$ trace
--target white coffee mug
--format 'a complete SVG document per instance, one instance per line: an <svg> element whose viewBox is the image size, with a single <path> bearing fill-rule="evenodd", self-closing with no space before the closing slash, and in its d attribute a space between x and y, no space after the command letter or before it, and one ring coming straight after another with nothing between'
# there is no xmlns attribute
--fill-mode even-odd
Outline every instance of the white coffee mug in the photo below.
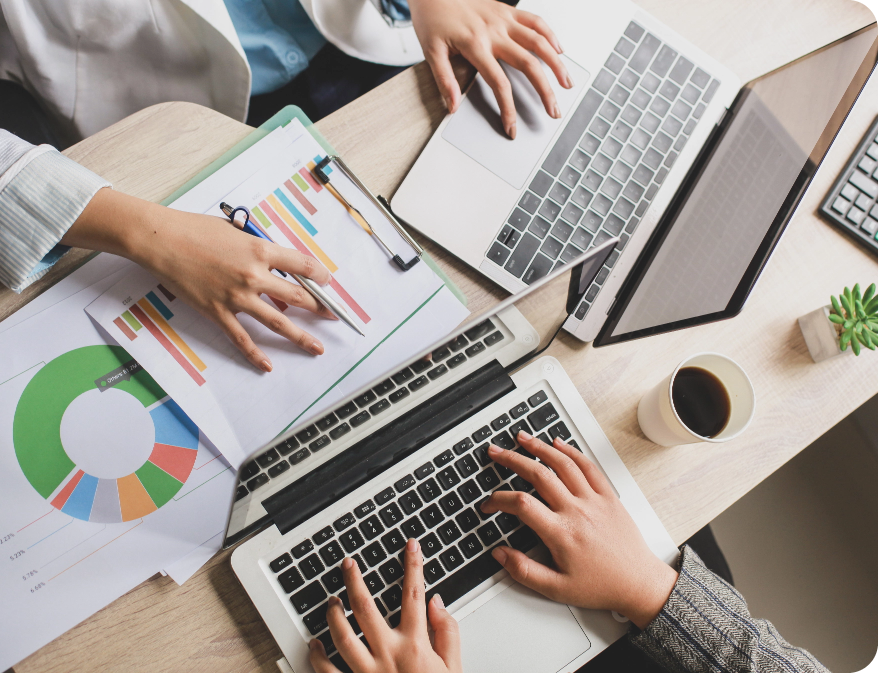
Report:
<svg viewBox="0 0 878 673"><path fill-rule="evenodd" d="M700 353L683 360L671 374L642 397L638 407L638 421L643 432L651 441L663 446L672 446L700 442L722 443L739 436L748 426L753 418L755 407L755 394L751 381L741 367L728 357L715 353ZM684 424L673 404L672 389L677 374L683 367L696 367L706 370L718 378L728 393L730 401L730 417L724 428L715 437L706 437L695 433Z"/></svg>

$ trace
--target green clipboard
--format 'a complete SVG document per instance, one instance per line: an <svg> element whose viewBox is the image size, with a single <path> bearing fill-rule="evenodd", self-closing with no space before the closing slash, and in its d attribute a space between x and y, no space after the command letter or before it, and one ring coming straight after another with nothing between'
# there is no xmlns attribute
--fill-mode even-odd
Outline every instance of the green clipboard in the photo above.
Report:
<svg viewBox="0 0 878 673"><path fill-rule="evenodd" d="M166 206L175 201L190 190L277 128L285 126L294 119L298 119L329 155L338 154L331 145L322 135L299 107L290 105L283 108L263 124L203 169L164 200L160 203ZM468 300L464 294L441 269L429 254L425 251L422 256L423 261L438 275L449 289L464 306L468 305Z"/></svg>

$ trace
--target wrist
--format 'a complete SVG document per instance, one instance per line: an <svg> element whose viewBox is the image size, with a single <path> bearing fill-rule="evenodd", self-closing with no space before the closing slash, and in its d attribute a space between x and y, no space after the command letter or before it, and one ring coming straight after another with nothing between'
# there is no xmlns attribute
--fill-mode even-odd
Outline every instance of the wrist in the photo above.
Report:
<svg viewBox="0 0 878 673"><path fill-rule="evenodd" d="M634 589L626 607L619 611L640 629L646 629L651 622L657 617L667 602L679 577L679 573L671 567L655 558L656 563L640 576L634 584Z"/></svg>

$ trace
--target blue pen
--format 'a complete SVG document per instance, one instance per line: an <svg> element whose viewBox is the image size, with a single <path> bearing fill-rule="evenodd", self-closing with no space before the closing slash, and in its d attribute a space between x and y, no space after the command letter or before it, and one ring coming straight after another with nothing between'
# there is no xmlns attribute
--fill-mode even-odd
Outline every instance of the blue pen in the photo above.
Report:
<svg viewBox="0 0 878 673"><path fill-rule="evenodd" d="M343 308L314 281L297 274L292 274L294 279L307 291L348 326L362 336L366 335ZM220 202L220 209L236 227L239 223L235 219L235 215L240 211L246 216L241 230L246 233L274 243L274 241L258 227L251 222L249 210L245 207L238 207L234 208L225 202ZM275 269L285 278L289 275L282 270Z"/></svg>

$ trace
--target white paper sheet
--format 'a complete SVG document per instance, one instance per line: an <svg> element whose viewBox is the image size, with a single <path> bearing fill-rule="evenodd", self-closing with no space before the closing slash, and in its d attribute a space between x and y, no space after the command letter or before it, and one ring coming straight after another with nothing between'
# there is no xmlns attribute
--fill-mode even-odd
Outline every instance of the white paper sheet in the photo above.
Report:
<svg viewBox="0 0 878 673"><path fill-rule="evenodd" d="M305 412L316 414L387 366L387 357L398 363L422 349L462 322L469 314L427 264L419 264L404 273L391 263L389 256L326 188L318 186L308 171L308 166L326 153L297 119L283 129L277 129L178 200L172 207L193 212L220 215L219 202L247 206L277 244L311 252L332 271L334 284L326 288L353 315L367 336L362 337L342 323L322 319L290 306L283 312L325 344L325 355L312 356L270 331L249 316L239 313L239 320L273 363L274 371L266 375L248 363L217 326L181 302L170 298L148 272L136 268L88 307L88 312L152 374L215 444L232 465L239 466L248 455L288 427ZM364 216L393 250L408 258L412 253L389 223L358 203ZM337 170L329 176L345 195L355 190ZM392 353L389 340L404 325L410 338L393 340ZM382 362L382 367L360 367L363 363Z"/></svg>
<svg viewBox="0 0 878 673"><path fill-rule="evenodd" d="M107 339L85 313L83 308L123 274L126 261L103 254L44 294L25 310L29 320L3 321L0 342L0 472L0 587L4 608L0 613L0 671L9 667L167 566L180 582L206 560L211 538L224 528L235 475L190 424L182 423L179 415L163 416L170 408L167 397L151 388L155 402L147 406L143 400L132 406L132 390L117 381L103 392L86 384L110 373L94 366L107 357ZM126 489L124 515L117 491L131 486L129 475L105 473L112 462L123 466L127 457L105 453L114 448L132 451L128 463L160 459L153 443L176 431L186 438L182 449L168 448L163 465L181 478L175 482L149 468L144 482L155 479L133 504ZM40 429L59 424L64 453L46 451L47 443L38 443ZM118 438L118 434L143 425L152 421L155 435ZM119 413L132 414L130 423L100 415L105 402ZM85 383L85 388L64 411L72 380ZM143 494L164 505L148 513ZM116 512L106 487L116 482ZM105 436L103 445L86 441L92 436ZM97 477L97 488L89 494L90 477ZM81 463L65 463L73 455ZM124 488L114 478L124 478Z"/></svg>

